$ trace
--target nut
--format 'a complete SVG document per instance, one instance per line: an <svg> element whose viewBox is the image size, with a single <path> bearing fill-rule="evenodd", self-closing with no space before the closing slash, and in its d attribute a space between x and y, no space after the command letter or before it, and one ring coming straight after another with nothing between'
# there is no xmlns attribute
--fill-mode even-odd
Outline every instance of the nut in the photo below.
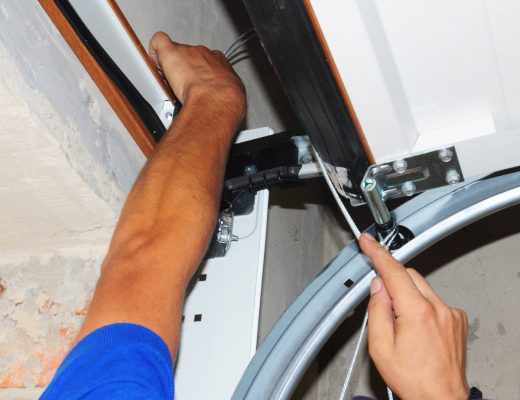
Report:
<svg viewBox="0 0 520 400"><path fill-rule="evenodd" d="M453 170L449 170L446 175L446 182L451 185L453 185L459 183L460 179L460 177L459 173L455 170L451 169Z"/></svg>
<svg viewBox="0 0 520 400"><path fill-rule="evenodd" d="M414 183L410 181L408 181L403 184L401 188L402 193L406 196L413 196L416 192L416 187Z"/></svg>
<svg viewBox="0 0 520 400"><path fill-rule="evenodd" d="M407 164L406 160L402 159L401 159L393 162L392 166L395 172L399 173L400 174L405 172L407 168Z"/></svg>
<svg viewBox="0 0 520 400"><path fill-rule="evenodd" d="M245 174L248 175L253 174L257 172L257 168L256 165L252 164L245 166L244 171Z"/></svg>
<svg viewBox="0 0 520 400"><path fill-rule="evenodd" d="M440 150L438 155L440 160L445 163L447 163L451 161L453 157L453 152L449 149L444 149Z"/></svg>

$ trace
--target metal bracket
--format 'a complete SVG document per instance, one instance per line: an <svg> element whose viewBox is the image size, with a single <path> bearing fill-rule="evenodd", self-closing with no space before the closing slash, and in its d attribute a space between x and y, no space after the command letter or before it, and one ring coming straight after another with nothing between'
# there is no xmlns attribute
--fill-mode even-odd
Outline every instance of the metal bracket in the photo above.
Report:
<svg viewBox="0 0 520 400"><path fill-rule="evenodd" d="M165 100L162 104L161 110L159 115L161 120L167 129L171 124L172 122L174 117L177 113L178 104L174 104L169 100Z"/></svg>
<svg viewBox="0 0 520 400"><path fill-rule="evenodd" d="M220 257L224 257L229 250L232 242L240 240L237 236L233 234L233 223L234 215L233 210L229 209L221 212L219 215L213 239L205 256L206 259Z"/></svg>
<svg viewBox="0 0 520 400"><path fill-rule="evenodd" d="M388 199L414 195L416 193L448 185L456 184L464 180L462 171L459 164L455 147L450 147L415 155L405 158L371 166L367 171L362 182L362 190L379 232L382 236L391 232L396 228L393 218L385 203Z"/></svg>
<svg viewBox="0 0 520 400"><path fill-rule="evenodd" d="M221 202L221 206L217 222L212 241L205 256L206 259L224 257L230 249L232 242L237 242L240 238L233 234L233 223L235 217L250 214L254 209L256 194L248 192L234 193L229 197L223 198Z"/></svg>

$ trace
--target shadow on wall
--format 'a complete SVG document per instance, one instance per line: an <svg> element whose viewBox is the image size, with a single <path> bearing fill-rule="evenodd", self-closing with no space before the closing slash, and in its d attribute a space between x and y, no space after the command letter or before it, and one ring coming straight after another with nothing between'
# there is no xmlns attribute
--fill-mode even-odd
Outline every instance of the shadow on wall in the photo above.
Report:
<svg viewBox="0 0 520 400"><path fill-rule="evenodd" d="M250 57L252 62L255 77L259 80L264 87L276 113L285 129L301 133L302 129L291 107L283 89L259 41L256 37L254 40L249 41L245 51L241 52L237 59L237 61ZM246 9L241 1L233 0L221 0L222 3L239 32L245 32L253 26Z"/></svg>

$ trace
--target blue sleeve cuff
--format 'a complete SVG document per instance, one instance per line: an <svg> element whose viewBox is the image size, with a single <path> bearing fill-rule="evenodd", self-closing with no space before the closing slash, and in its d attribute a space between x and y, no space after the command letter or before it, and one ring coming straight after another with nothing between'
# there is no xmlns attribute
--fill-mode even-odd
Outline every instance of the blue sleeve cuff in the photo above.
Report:
<svg viewBox="0 0 520 400"><path fill-rule="evenodd" d="M41 397L42 400L53 399L98 399L103 398L118 399L173 399L174 389L172 360L167 346L159 336L145 327L133 324L117 323L100 328L94 331L81 340L70 352L59 367L53 379Z"/></svg>

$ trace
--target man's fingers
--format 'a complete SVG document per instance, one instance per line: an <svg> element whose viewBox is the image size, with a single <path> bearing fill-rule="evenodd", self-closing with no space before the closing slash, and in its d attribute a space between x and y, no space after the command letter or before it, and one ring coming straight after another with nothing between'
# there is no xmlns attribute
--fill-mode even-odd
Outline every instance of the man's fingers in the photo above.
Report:
<svg viewBox="0 0 520 400"><path fill-rule="evenodd" d="M368 307L368 337L370 354L372 358L384 357L392 348L394 341L394 315L392 305L392 301L382 280L380 277L376 277L372 280L371 287L371 295Z"/></svg>
<svg viewBox="0 0 520 400"><path fill-rule="evenodd" d="M369 257L372 262L374 267L381 277L388 292L394 303L394 311L399 315L401 305L412 304L413 300L420 296L420 293L404 266L394 259L389 252L369 235L363 234L360 239L359 243L365 255Z"/></svg>
<svg viewBox="0 0 520 400"><path fill-rule="evenodd" d="M408 267L406 270L412 279L414 283L421 293L432 305L437 306L441 306L439 305L445 306L445 304L434 291L430 285L425 278L414 269Z"/></svg>

